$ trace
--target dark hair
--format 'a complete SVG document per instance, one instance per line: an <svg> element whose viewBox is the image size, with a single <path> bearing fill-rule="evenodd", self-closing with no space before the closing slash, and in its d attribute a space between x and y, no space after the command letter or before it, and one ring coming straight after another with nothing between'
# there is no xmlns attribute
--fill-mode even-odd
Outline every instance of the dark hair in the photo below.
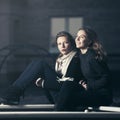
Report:
<svg viewBox="0 0 120 120"><path fill-rule="evenodd" d="M71 46L74 50L76 48L75 41L72 35L69 33L65 31L63 31L59 32L56 36L56 42L57 44L57 40L58 38L63 36L67 38L67 39L71 44Z"/></svg>
<svg viewBox="0 0 120 120"><path fill-rule="evenodd" d="M102 45L98 39L97 33L92 29L88 27L83 27L78 30L84 30L87 36L88 43L88 47L94 50L96 54L96 59L102 60L106 60L106 52L104 50Z"/></svg>

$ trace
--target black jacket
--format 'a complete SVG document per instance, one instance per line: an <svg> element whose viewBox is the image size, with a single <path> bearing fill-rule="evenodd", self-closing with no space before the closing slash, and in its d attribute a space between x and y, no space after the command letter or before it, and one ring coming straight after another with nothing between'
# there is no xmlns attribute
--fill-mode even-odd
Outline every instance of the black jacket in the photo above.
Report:
<svg viewBox="0 0 120 120"><path fill-rule="evenodd" d="M99 60L95 58L96 55L94 51L90 49L89 49L86 54L80 54L81 67L84 78L86 80L88 89L90 91L96 91L100 93L101 94L109 94L110 91L109 87L110 89L110 74L109 69L106 63L107 62L101 61L103 60L99 61Z"/></svg>
<svg viewBox="0 0 120 120"><path fill-rule="evenodd" d="M76 54L71 61L68 67L65 77L73 77L77 83L78 82L80 82L78 81L82 79L82 75L80 65L80 61L78 53L76 53Z"/></svg>

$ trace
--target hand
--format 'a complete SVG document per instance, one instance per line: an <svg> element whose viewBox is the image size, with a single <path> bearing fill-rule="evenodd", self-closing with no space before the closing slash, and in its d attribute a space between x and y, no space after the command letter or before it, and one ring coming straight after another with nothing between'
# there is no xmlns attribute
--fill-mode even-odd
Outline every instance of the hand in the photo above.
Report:
<svg viewBox="0 0 120 120"><path fill-rule="evenodd" d="M59 83L65 81L74 81L74 78L69 77L65 77L61 78L57 77L57 80Z"/></svg>
<svg viewBox="0 0 120 120"><path fill-rule="evenodd" d="M81 80L80 79L79 84L81 84L84 89L87 90L87 85L85 81Z"/></svg>
<svg viewBox="0 0 120 120"><path fill-rule="evenodd" d="M75 78L67 77L62 77L64 78L59 78L59 81L73 81L74 79Z"/></svg>
<svg viewBox="0 0 120 120"><path fill-rule="evenodd" d="M36 86L41 87L42 87L43 78L42 80L42 78L38 78L35 82Z"/></svg>

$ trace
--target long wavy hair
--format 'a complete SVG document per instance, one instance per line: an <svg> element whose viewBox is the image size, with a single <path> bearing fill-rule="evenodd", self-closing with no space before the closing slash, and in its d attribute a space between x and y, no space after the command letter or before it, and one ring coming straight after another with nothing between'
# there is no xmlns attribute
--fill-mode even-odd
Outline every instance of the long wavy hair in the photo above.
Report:
<svg viewBox="0 0 120 120"><path fill-rule="evenodd" d="M88 42L88 48L93 49L95 51L96 55L96 59L101 60L105 60L106 62L107 55L105 50L104 50L102 45L98 39L97 33L92 29L88 27L83 27L78 30L81 30L85 31L85 32L87 36L86 35Z"/></svg>

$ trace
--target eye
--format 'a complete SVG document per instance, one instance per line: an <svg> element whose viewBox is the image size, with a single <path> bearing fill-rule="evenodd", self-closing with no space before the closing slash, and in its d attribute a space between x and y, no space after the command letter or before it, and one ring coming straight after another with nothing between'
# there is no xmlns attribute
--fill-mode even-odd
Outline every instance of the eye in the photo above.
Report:
<svg viewBox="0 0 120 120"><path fill-rule="evenodd" d="M69 44L68 40L67 42L66 40L65 44Z"/></svg>
<svg viewBox="0 0 120 120"><path fill-rule="evenodd" d="M85 39L86 39L86 36L85 35L81 35L80 38Z"/></svg>
<svg viewBox="0 0 120 120"><path fill-rule="evenodd" d="M61 43L57 43L57 45L61 45Z"/></svg>
<svg viewBox="0 0 120 120"><path fill-rule="evenodd" d="M80 37L84 39L86 37L82 36Z"/></svg>

